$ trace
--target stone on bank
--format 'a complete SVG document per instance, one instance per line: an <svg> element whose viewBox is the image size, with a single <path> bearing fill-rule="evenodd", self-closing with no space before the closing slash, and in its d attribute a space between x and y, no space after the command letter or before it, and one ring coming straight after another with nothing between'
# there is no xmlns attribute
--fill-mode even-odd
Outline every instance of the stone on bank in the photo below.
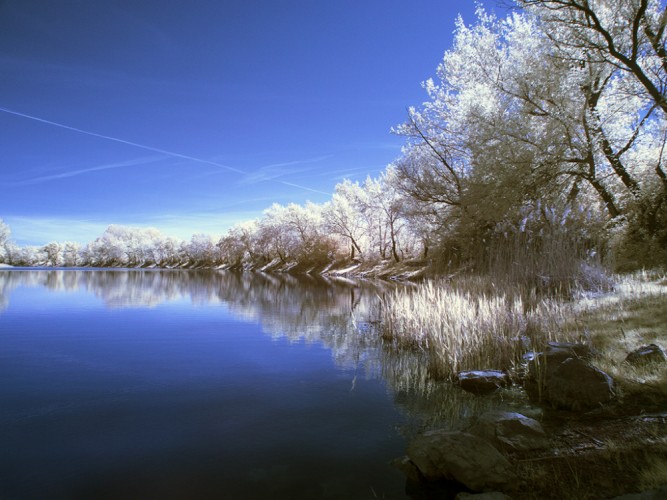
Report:
<svg viewBox="0 0 667 500"><path fill-rule="evenodd" d="M480 492L497 490L506 487L516 480L511 464L502 454L487 441L470 433L435 430L427 432L413 440L408 447L407 453L410 460L418 470L422 477L427 481L449 480L458 482L471 490Z"/></svg>

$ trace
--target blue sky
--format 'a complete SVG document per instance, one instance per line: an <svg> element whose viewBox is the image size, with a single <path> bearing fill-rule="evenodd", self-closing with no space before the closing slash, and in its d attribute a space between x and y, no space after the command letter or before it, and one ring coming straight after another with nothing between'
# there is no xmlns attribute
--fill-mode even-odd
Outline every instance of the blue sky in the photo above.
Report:
<svg viewBox="0 0 667 500"><path fill-rule="evenodd" d="M408 0L261 0L251 1L195 0L187 2L148 0L0 0L0 218L10 225L16 243L41 245L51 241L91 241L110 224L156 227L169 235L188 239L194 233L223 234L233 223L254 218L273 203L325 202L343 177L359 180L376 175L399 155L403 140L390 134L390 128L406 119L406 108L426 100L421 81L433 76L445 50L450 47L457 13L470 23L474 21L474 1Z"/></svg>

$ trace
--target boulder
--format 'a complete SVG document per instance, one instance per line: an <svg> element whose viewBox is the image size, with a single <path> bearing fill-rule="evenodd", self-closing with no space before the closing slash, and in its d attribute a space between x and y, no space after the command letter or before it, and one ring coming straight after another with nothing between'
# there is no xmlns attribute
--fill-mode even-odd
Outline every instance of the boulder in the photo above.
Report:
<svg viewBox="0 0 667 500"><path fill-rule="evenodd" d="M421 475L416 465L412 462L408 456L403 457L399 458L392 461L391 464L403 473L408 481L417 482L421 481Z"/></svg>
<svg viewBox="0 0 667 500"><path fill-rule="evenodd" d="M493 392L508 385L509 378L506 372L495 370L489 370L479 371L466 371L457 373L457 379L461 388L468 392L479 394L485 394Z"/></svg>
<svg viewBox="0 0 667 500"><path fill-rule="evenodd" d="M546 387L546 398L553 406L576 411L590 409L612 400L615 396L614 381L609 375L578 358L568 358L559 365L552 373Z"/></svg>
<svg viewBox="0 0 667 500"><path fill-rule="evenodd" d="M509 451L517 451L543 449L550 445L542 426L538 421L518 413L508 412L490 412L478 417L476 423L467 431L487 440L498 449Z"/></svg>
<svg viewBox="0 0 667 500"><path fill-rule="evenodd" d="M463 432L453 432L441 430L436 430L427 432L413 440L408 447L408 456L419 470L423 478L428 481L451 480L458 482L474 491L490 491L501 489L516 480L510 464L505 457L487 441L477 436Z"/></svg>
<svg viewBox="0 0 667 500"><path fill-rule="evenodd" d="M584 344L569 342L549 342L544 352L534 353L529 353L524 357L528 363L527 375L523 381L523 385L530 398L535 401L548 402L549 394L549 389L561 383L553 380L554 373L559 369L562 363L569 359L576 359L583 362L593 357L595 353L588 345Z"/></svg>
<svg viewBox="0 0 667 500"><path fill-rule="evenodd" d="M662 364L667 363L667 357L661 347L655 344L651 344L642 346L628 354L624 361L634 366L641 366L649 364L658 363Z"/></svg>

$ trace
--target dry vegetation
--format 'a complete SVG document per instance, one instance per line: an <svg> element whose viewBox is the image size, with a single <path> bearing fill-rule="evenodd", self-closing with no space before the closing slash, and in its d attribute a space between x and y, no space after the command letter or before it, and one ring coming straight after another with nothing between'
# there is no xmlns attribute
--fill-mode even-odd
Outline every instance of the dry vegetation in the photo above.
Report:
<svg viewBox="0 0 667 500"><path fill-rule="evenodd" d="M519 453L511 457L520 479L512 498L611 498L625 493L657 488L667 483L667 372L663 364L634 367L623 361L629 352L643 345L653 343L667 348L667 279L664 272L642 273L615 277L612 291L581 294L571 299L537 299L535 294L518 293L511 289L499 290L488 283L466 281L466 285L431 281L418 288L397 290L383 302L384 335L397 346L418 347L429 360L428 374L449 379L459 370L492 368L505 369L517 367L523 354L534 349L541 349L548 340L570 340L587 342L598 354L592 362L615 378L620 397L616 403L583 415L548 412L541 418L553 445L549 449L538 453Z"/></svg>
<svg viewBox="0 0 667 500"><path fill-rule="evenodd" d="M401 346L413 346L430 353L431 374L450 379L458 371L470 369L511 369L527 351L540 349L549 341L583 341L591 344L600 354L595 363L615 377L632 382L645 383L650 380L667 388L667 382L658 380L654 374L621 363L630 350L649 343L664 344L667 339L667 279L661 274L644 272L639 274L617 277L612 292L580 293L578 299L538 298L534 291L528 292L509 287L500 290L492 284L471 280L456 283L429 281L414 289L398 289L383 300L382 320L384 337Z"/></svg>
<svg viewBox="0 0 667 500"><path fill-rule="evenodd" d="M383 336L398 345L417 347L428 352L431 374L439 378L451 379L458 371L477 369L509 369L521 360L522 355L528 351L543 346L546 342L567 335L569 339L577 337L576 332L564 330L562 326L569 321L571 308L553 299L540 299L529 305L530 299L524 299L521 294L514 291L483 291L478 287L470 287L469 281L465 292L460 286L429 281L414 289L399 289L383 301Z"/></svg>

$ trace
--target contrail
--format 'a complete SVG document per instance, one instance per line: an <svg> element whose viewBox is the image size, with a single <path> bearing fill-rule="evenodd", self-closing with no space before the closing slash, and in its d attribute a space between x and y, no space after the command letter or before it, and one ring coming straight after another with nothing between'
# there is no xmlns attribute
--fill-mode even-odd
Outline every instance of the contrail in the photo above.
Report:
<svg viewBox="0 0 667 500"><path fill-rule="evenodd" d="M179 153L141 144L111 136L101 134L85 130L26 114L11 110L6 108L0 107L0 111L13 115L29 119L79 133L120 143L150 151L155 152L174 157L193 161L218 167L244 175L246 175L246 172L230 166L207 160Z"/></svg>
<svg viewBox="0 0 667 500"><path fill-rule="evenodd" d="M156 156L151 157L107 164L81 169L68 171L62 173L43 176L17 182L9 183L7 184L16 186L23 185L28 185L76 176L87 173L97 171L119 168L150 163L157 161L164 158L164 155Z"/></svg>
<svg viewBox="0 0 667 500"><path fill-rule="evenodd" d="M294 187L308 191L309 191L330 196L333 194L330 191L329 193L315 189L296 184L290 182L278 180L275 181L288 186Z"/></svg>
<svg viewBox="0 0 667 500"><path fill-rule="evenodd" d="M252 178L252 175L242 170L226 165L212 161L199 158L130 141L119 138L85 130L31 115L0 107L0 111L9 114L25 118L64 129L91 136L128 145L142 149L174 157L193 161L214 166L238 173L244 176ZM272 180L281 184L320 194L331 195L331 193L284 181L269 178L268 180ZM270 165L267 167L278 167L299 164L314 161L320 161L331 156L324 156L308 160L301 160ZM77 171L68 175L83 173L87 171L100 170L106 168L111 168L118 165L100 167ZM62 174L59 176L50 176L53 178L69 176L66 174ZM49 179L48 177L37 179L41 181ZM262 175L258 173L254 175Z"/></svg>

